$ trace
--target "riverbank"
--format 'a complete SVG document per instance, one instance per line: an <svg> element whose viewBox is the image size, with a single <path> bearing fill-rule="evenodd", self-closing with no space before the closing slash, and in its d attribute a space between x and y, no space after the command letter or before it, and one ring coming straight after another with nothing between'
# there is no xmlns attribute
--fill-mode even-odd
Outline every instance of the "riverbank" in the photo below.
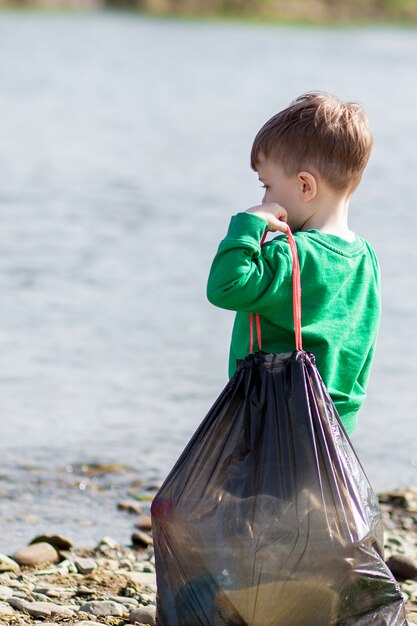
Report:
<svg viewBox="0 0 417 626"><path fill-rule="evenodd" d="M155 625L156 582L149 510L150 503L131 501L118 503L118 509L132 519L132 532L129 545L123 545L109 537L102 538L93 549L77 547L70 538L54 535L36 536L28 546L24 546L12 555L0 555L0 624L11 626L65 624L69 626L123 626L129 624ZM385 560L400 584L404 598L410 626L417 621L417 487L384 492L379 497L384 520Z"/></svg>
<svg viewBox="0 0 417 626"><path fill-rule="evenodd" d="M27 11L56 12L63 13L100 11L124 13L136 16L174 20L214 22L235 22L239 23L290 26L314 26L334 28L341 27L400 26L414 27L417 23L417 3L402 0L392 3L376 2L370 1L363 4L352 2L339 3L326 0L304 1L293 3L283 1L272 4L266 2L258 4L255 9L250 4L228 3L221 5L210 3L202 4L197 0L185 0L174 3L170 0L26 0L22 2L16 2L12 0L0 0L0 12L18 11L23 13Z"/></svg>
<svg viewBox="0 0 417 626"><path fill-rule="evenodd" d="M209 0L203 3L199 0L105 0L108 6L134 8L152 15L189 18L195 17L248 20L286 24L309 24L324 25L390 23L397 22L407 24L411 22L417 23L417 3L409 0L366 0L359 2L352 0L261 0L256 3L246 0Z"/></svg>

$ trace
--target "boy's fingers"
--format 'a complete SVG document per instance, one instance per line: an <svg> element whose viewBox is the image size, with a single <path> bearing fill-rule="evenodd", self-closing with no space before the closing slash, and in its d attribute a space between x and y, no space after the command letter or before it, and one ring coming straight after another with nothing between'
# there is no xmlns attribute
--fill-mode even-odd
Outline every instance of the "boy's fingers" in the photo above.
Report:
<svg viewBox="0 0 417 626"><path fill-rule="evenodd" d="M286 222L281 219L275 218L273 218L269 221L270 225L270 230L274 231L278 230L285 233L288 231L288 226Z"/></svg>
<svg viewBox="0 0 417 626"><path fill-rule="evenodd" d="M285 222L287 222L288 218L288 214L286 210L282 207L279 207L279 211L275 214L275 217L279 220Z"/></svg>

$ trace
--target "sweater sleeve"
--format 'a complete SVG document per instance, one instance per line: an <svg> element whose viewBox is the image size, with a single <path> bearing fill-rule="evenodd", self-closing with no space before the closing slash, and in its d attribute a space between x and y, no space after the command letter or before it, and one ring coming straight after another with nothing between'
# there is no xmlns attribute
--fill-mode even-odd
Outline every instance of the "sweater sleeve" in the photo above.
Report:
<svg viewBox="0 0 417 626"><path fill-rule="evenodd" d="M250 213L240 213L232 217L226 237L220 244L210 271L207 288L207 297L211 303L222 308L243 312L254 312L261 313L267 309L272 297L276 298L276 294L285 276L291 273L291 265L288 255L289 246L265 244L261 249L260 242L267 227L267 222L258 216ZM283 249L283 254L276 253Z"/></svg>

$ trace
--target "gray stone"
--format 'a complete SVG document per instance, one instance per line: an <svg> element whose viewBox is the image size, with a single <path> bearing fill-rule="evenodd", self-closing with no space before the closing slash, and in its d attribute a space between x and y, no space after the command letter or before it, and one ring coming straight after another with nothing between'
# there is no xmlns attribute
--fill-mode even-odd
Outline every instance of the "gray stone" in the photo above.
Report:
<svg viewBox="0 0 417 626"><path fill-rule="evenodd" d="M74 557L74 553L70 550L61 550L60 548L59 553L61 558L64 559L71 559Z"/></svg>
<svg viewBox="0 0 417 626"><path fill-rule="evenodd" d="M97 569L97 563L93 559L89 558L84 558L78 557L74 559L75 565L79 573L83 574L87 574L91 573Z"/></svg>
<svg viewBox="0 0 417 626"><path fill-rule="evenodd" d="M14 590L10 587L2 585L0 585L0 601L3 600L5 600L14 595Z"/></svg>
<svg viewBox="0 0 417 626"><path fill-rule="evenodd" d="M152 626L156 626L156 607L153 605L146 606L141 606L134 610L130 612L129 617L130 623L136 623L148 625Z"/></svg>
<svg viewBox="0 0 417 626"><path fill-rule="evenodd" d="M110 550L116 550L120 549L120 544L110 537L103 537L99 543L97 547L97 549L105 553L106 553Z"/></svg>
<svg viewBox="0 0 417 626"><path fill-rule="evenodd" d="M396 554L392 556L387 560L387 564L389 568L395 577L402 579L412 579L417 580L417 565L409 558L405 556Z"/></svg>
<svg viewBox="0 0 417 626"><path fill-rule="evenodd" d="M145 586L149 587L153 590L156 590L156 573L134 572L123 572L127 579Z"/></svg>
<svg viewBox="0 0 417 626"><path fill-rule="evenodd" d="M21 589L14 589L12 595L15 597L19 598L28 599L28 595L30 595L30 591L29 590Z"/></svg>
<svg viewBox="0 0 417 626"><path fill-rule="evenodd" d="M137 591L136 587L127 585L123 590L124 596L130 599L132 599L137 596L138 591Z"/></svg>
<svg viewBox="0 0 417 626"><path fill-rule="evenodd" d="M75 613L73 609L49 602L31 602L27 608L28 613L34 617L55 616L55 615L65 617L72 617ZM50 612L45 615L48 611Z"/></svg>
<svg viewBox="0 0 417 626"><path fill-rule="evenodd" d="M140 570L139 571L147 572L150 573L154 573L155 571L155 566L150 562L143 564Z"/></svg>
<svg viewBox="0 0 417 626"><path fill-rule="evenodd" d="M13 597L8 599L9 604L14 608L28 613L32 616L42 618L57 615L64 617L71 617L74 615L74 611L66 607L49 602L32 602L19 598Z"/></svg>
<svg viewBox="0 0 417 626"><path fill-rule="evenodd" d="M0 601L0 616L4 616L16 614L13 608L7 603L3 602Z"/></svg>
<svg viewBox="0 0 417 626"><path fill-rule="evenodd" d="M155 603L155 593L148 593L140 592L139 595L140 600L140 604L146 605Z"/></svg>
<svg viewBox="0 0 417 626"><path fill-rule="evenodd" d="M75 587L65 587L49 585L38 585L33 589L32 593L43 594L49 598L60 598L68 596L72 596L75 592Z"/></svg>
<svg viewBox="0 0 417 626"><path fill-rule="evenodd" d="M111 596L110 595L109 600L123 604L128 609L126 610L131 610L138 607L139 603L137 599L123 596Z"/></svg>
<svg viewBox="0 0 417 626"><path fill-rule="evenodd" d="M13 596L13 597L8 598L7 602L8 601L9 605L16 609L21 611L25 611L26 607L29 602L27 600Z"/></svg>
<svg viewBox="0 0 417 626"><path fill-rule="evenodd" d="M45 542L41 542L39 543L31 544L17 551L14 556L15 561L21 565L36 565L42 563L51 563L56 562L60 559L57 550L50 544Z"/></svg>
<svg viewBox="0 0 417 626"><path fill-rule="evenodd" d="M32 595L33 599L39 601L43 602L47 602L51 599L49 597L44 594L40 593L33 592Z"/></svg>
<svg viewBox="0 0 417 626"><path fill-rule="evenodd" d="M5 572L10 571L18 573L20 570L19 564L17 562L6 555L0 553L0 572Z"/></svg>
<svg viewBox="0 0 417 626"><path fill-rule="evenodd" d="M85 612L97 616L114 616L121 617L125 611L125 607L121 604L113 601L105 600L94 600L86 603L82 605L79 609L80 612Z"/></svg>
<svg viewBox="0 0 417 626"><path fill-rule="evenodd" d="M10 579L7 582L7 586L17 589L28 591L32 589L33 589L34 585L30 582L26 580L27 581L22 581L12 578L13 579L8 578Z"/></svg>

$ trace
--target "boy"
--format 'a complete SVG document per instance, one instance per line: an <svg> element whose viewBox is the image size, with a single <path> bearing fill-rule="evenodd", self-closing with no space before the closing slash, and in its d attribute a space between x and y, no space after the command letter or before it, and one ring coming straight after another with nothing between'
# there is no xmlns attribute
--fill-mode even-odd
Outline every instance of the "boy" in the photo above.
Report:
<svg viewBox="0 0 417 626"><path fill-rule="evenodd" d="M262 332L262 349L267 352L283 353L295 350L292 305L292 262L287 237L280 235L260 248L260 242L265 230L286 232L288 225L294 233L300 262L302 294L302 326L303 348L316 356L317 366L348 434L352 434L357 424L357 413L363 403L374 353L380 318L379 270L375 252L367 242L348 228L348 210L350 198L360 181L372 149L372 134L365 114L358 104L342 102L329 94L311 92L303 95L269 120L259 131L252 146L251 163L265 189L262 204L232 217L226 238L221 242L210 272L207 291L208 299L217 306L236 311L230 351L229 376L234 374L237 359L243 359L249 352L249 313L259 313Z"/></svg>

